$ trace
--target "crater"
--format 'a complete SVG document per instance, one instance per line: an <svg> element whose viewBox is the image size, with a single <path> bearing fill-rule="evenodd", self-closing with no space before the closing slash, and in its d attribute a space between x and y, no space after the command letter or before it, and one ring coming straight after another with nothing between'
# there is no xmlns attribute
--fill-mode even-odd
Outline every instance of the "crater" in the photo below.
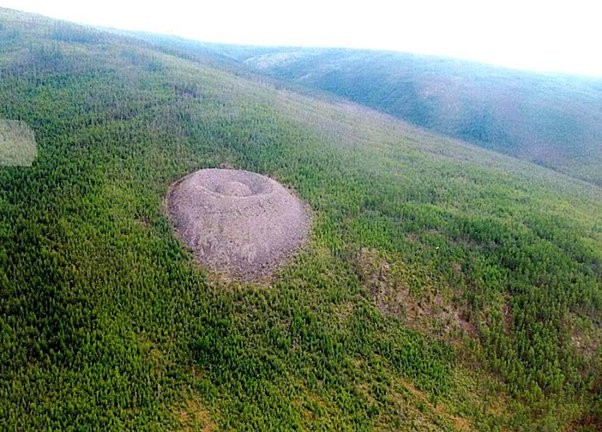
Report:
<svg viewBox="0 0 602 432"><path fill-rule="evenodd" d="M221 169L202 169L191 174L173 184L166 198L169 216L179 237L193 252L197 260L205 267L233 278L248 281L268 277L300 248L307 239L309 231L309 217L304 204L283 186L269 177L248 171Z"/></svg>
<svg viewBox="0 0 602 432"><path fill-rule="evenodd" d="M246 197L252 195L253 193L249 187L245 184L237 181L230 181L218 186L216 191L223 195L237 197Z"/></svg>

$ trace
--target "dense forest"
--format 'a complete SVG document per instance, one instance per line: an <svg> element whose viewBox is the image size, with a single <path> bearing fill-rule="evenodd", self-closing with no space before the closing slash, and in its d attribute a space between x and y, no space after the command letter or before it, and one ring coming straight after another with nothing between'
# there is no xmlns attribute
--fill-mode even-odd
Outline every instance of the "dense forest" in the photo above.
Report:
<svg viewBox="0 0 602 432"><path fill-rule="evenodd" d="M537 165L437 135L360 106L293 92L230 61L165 47L143 40L0 9L0 119L23 122L36 133L37 157L31 166L0 166L0 429L5 430L231 430L572 430L595 431L602 427L602 193L598 187ZM228 281L196 265L191 253L177 240L164 210L164 197L172 181L204 167L234 167L269 175L291 188L313 209L313 229L308 245L267 285Z"/></svg>
<svg viewBox="0 0 602 432"><path fill-rule="evenodd" d="M213 51L227 58L239 60L254 70L302 86L328 92L390 114L424 128L539 164L602 186L602 79L524 72L452 59L388 52L342 49L274 48L201 44L174 38L146 37L162 46L183 48L192 53Z"/></svg>

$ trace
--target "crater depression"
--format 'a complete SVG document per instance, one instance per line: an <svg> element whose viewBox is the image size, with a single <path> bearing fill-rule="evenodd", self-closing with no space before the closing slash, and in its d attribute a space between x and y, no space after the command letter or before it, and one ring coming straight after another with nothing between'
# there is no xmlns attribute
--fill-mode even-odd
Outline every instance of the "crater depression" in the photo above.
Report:
<svg viewBox="0 0 602 432"><path fill-rule="evenodd" d="M251 280L268 276L300 247L307 238L309 230L309 218L304 205L283 186L271 178L253 172L225 169L203 169L190 174L174 184L167 195L167 207L171 221L183 242L190 247L201 264L215 271L244 280Z"/></svg>

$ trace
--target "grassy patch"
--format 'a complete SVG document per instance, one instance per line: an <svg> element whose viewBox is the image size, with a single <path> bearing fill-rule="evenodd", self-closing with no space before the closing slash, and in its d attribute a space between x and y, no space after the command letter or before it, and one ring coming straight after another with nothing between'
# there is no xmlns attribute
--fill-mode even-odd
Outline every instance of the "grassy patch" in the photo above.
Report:
<svg viewBox="0 0 602 432"><path fill-rule="evenodd" d="M33 162L37 155L37 147L34 132L23 122L11 120L0 120L0 166L30 166Z"/></svg>

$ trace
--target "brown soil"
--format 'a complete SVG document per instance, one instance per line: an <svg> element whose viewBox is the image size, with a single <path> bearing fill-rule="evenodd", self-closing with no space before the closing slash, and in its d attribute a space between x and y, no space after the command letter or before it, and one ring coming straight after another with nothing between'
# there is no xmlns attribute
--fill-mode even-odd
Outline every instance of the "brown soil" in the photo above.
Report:
<svg viewBox="0 0 602 432"><path fill-rule="evenodd" d="M405 280L394 267L396 263L385 260L376 249L362 248L358 253L354 262L360 278L364 284L371 292L373 301L383 314L401 318L409 327L438 336L463 334L472 337L477 336L478 332L475 326L466 319L462 310L452 302L450 298L437 292L429 292L419 296L412 294Z"/></svg>
<svg viewBox="0 0 602 432"><path fill-rule="evenodd" d="M309 218L303 204L279 183L265 176L251 172L227 169L204 169L190 174L173 185L167 196L167 208L171 219L182 240L190 247L201 264L226 275L247 281L269 276L277 266L283 262L305 242L309 229Z"/></svg>

